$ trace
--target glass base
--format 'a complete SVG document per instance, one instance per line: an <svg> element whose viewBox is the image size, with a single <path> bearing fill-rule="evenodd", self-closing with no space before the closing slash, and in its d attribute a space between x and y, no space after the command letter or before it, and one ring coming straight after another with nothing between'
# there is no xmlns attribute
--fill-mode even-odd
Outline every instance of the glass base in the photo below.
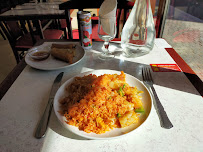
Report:
<svg viewBox="0 0 203 152"><path fill-rule="evenodd" d="M113 54L109 52L110 53L103 53L98 56L99 59L104 60L109 60L114 58L116 56L114 55Z"/></svg>
<svg viewBox="0 0 203 152"><path fill-rule="evenodd" d="M143 50L145 51L141 50L137 49L138 50L133 50L127 51L129 50L123 50L122 56L126 57L127 58L133 58L143 56L149 53L151 51L146 50L148 51Z"/></svg>

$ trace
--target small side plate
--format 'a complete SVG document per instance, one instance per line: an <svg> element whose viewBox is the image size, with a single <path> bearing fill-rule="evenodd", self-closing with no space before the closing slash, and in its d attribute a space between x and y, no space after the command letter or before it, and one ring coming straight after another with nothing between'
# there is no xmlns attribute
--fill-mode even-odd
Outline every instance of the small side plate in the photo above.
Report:
<svg viewBox="0 0 203 152"><path fill-rule="evenodd" d="M26 63L32 67L37 69L44 70L56 70L64 68L67 68L73 66L82 60L85 55L85 51L80 45L78 42L62 42L57 44L75 44L76 46L76 50L75 57L73 59L73 63L71 64L54 58L53 56L49 55L49 57L47 59L43 60L34 60L28 55L30 54L26 54L25 59ZM34 48L41 49L49 49L49 51L50 51L52 43L47 43L36 47Z"/></svg>
<svg viewBox="0 0 203 152"><path fill-rule="evenodd" d="M32 49L29 49L27 54L30 56L28 57L30 57L34 60L44 60L48 58L50 54L50 47L48 44L47 46L41 45L41 46L30 48Z"/></svg>

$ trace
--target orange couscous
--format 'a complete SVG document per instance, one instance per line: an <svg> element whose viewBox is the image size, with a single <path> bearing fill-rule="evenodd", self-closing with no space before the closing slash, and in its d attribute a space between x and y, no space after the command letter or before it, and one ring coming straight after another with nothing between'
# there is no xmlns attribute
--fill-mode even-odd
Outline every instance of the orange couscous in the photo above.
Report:
<svg viewBox="0 0 203 152"><path fill-rule="evenodd" d="M125 127L137 122L139 119L138 115L135 111L142 108L142 103L140 94L143 91L138 91L136 87L132 87L127 84L125 80L125 75L122 70L120 75L116 74L105 74L97 77L96 75L89 75L82 77L76 77L75 79L67 88L69 95L60 101L62 109L62 113L66 118L66 123L77 127L82 130L88 133L92 132L98 134L104 133L109 130L115 128Z"/></svg>

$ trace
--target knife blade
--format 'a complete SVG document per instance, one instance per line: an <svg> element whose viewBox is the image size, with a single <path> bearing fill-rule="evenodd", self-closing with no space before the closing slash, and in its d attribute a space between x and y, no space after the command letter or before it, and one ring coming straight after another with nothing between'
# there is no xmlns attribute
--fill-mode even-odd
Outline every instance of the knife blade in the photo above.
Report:
<svg viewBox="0 0 203 152"><path fill-rule="evenodd" d="M44 137L46 132L49 121L49 120L51 113L52 110L54 97L57 91L60 86L62 77L63 77L64 72L61 72L55 79L53 84L52 87L49 98L48 103L44 112L37 127L35 134L35 137L39 139L40 138Z"/></svg>

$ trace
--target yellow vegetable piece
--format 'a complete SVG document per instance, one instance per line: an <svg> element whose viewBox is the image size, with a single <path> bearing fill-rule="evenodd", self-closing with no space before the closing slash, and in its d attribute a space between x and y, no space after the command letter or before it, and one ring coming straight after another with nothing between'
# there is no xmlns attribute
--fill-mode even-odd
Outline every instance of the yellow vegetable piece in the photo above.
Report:
<svg viewBox="0 0 203 152"><path fill-rule="evenodd" d="M119 116L119 121L122 128L126 127L134 123L138 122L138 118L139 119L137 114L133 111L130 111L128 112L122 116L120 118Z"/></svg>

